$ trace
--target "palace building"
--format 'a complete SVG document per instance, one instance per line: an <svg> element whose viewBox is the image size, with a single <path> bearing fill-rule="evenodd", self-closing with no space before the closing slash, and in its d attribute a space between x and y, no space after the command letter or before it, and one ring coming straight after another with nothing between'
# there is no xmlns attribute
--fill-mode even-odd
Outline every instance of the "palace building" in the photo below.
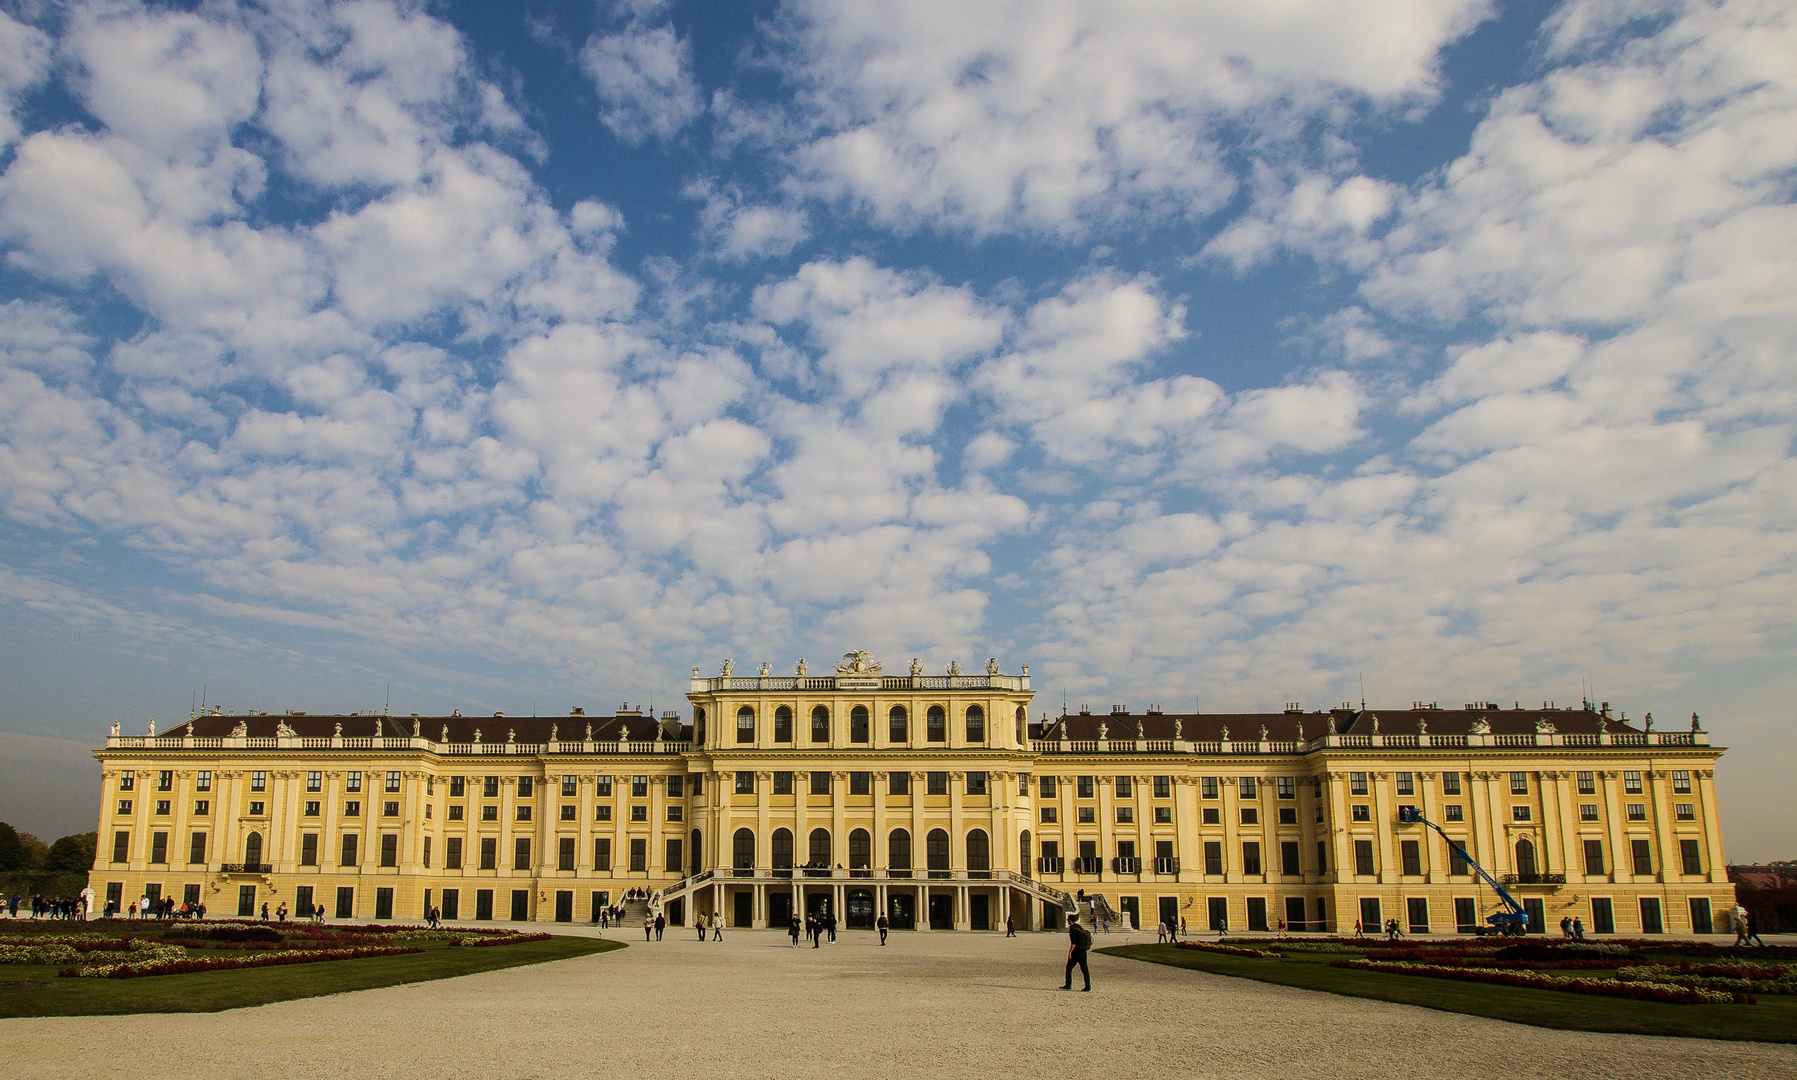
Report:
<svg viewBox="0 0 1797 1080"><path fill-rule="evenodd" d="M1712 773L1719 753L1693 716L1688 732L1635 727L1603 706L1355 709L1226 715L1111 709L1031 721L1029 668L1007 675L991 660L983 673L891 674L865 653L849 653L831 674L745 675L692 676L689 719L621 708L615 715L562 717L204 714L162 734L108 737L92 887L117 906L145 895L205 902L211 915L256 915L263 904L345 918L417 920L434 905L446 920L591 921L599 909L642 894L676 926L716 914L732 927L784 927L794 913L830 911L848 928L867 927L883 911L897 930L1056 929L1076 901L1138 926L1168 920L1199 928L1348 930L1394 918L1409 932L1469 932L1499 907L1496 895L1434 831L1397 821L1399 806L1416 806L1522 902L1536 931L1577 916L1591 934L1713 933L1731 903Z"/></svg>

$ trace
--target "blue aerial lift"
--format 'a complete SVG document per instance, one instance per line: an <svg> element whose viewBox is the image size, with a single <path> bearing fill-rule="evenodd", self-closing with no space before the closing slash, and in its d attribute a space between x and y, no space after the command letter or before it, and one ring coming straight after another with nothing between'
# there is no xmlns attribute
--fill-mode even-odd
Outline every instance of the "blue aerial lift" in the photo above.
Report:
<svg viewBox="0 0 1797 1080"><path fill-rule="evenodd" d="M1528 931L1528 915L1522 905L1490 875L1459 845L1436 824L1423 817L1419 809L1413 806L1399 806L1397 821L1401 824L1419 824L1427 826L1441 835L1451 850L1457 852L1479 877L1490 886L1508 909L1488 916L1486 921L1492 925L1489 931L1481 929L1478 933L1494 933L1507 936L1520 936Z"/></svg>

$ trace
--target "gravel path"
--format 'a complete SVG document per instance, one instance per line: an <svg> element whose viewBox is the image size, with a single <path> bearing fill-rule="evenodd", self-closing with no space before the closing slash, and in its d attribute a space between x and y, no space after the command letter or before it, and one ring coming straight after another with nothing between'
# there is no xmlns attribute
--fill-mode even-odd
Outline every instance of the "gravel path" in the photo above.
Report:
<svg viewBox="0 0 1797 1080"><path fill-rule="evenodd" d="M780 933L729 931L724 942L703 944L671 928L667 939L609 954L425 983L207 1014L0 1020L0 1060L8 1077L115 1077L121 1075L400 1079L462 1076L567 1080L585 1076L965 1078L971 1076L1326 1078L1391 1076L1588 1078L1797 1077L1797 1046L1564 1032L1293 989L1095 955L1093 994L1059 992L1063 937L898 933L884 950L871 933L843 934L837 946L791 949ZM1125 943L1112 933L1100 945Z"/></svg>

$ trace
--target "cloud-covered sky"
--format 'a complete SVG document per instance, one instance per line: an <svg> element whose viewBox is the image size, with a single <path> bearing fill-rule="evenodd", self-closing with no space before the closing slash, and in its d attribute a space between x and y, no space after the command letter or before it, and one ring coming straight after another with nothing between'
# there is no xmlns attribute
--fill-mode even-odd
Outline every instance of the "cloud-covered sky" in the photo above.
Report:
<svg viewBox="0 0 1797 1080"><path fill-rule="evenodd" d="M1082 703L1249 709L1369 703L1601 700L1681 726L1695 709L1732 753L1721 774L1732 857L1789 857L1797 623L1797 15L1779 0L1123 2L438 3L19 3L0 7L0 541L0 728L80 744L113 719L183 718L197 692L230 708L563 709L678 700L692 665L822 662L857 647L896 662L1031 664L1045 711Z"/></svg>

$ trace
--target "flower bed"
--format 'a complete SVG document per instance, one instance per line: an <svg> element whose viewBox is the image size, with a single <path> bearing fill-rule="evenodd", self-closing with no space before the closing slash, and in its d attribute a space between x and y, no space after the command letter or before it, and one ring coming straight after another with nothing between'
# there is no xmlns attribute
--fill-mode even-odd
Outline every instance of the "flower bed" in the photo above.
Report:
<svg viewBox="0 0 1797 1080"><path fill-rule="evenodd" d="M1754 998L1741 993L1662 982L1558 976L1539 971L1508 970L1493 968L1453 967L1435 964L1365 960L1334 961L1332 966L1394 974L1410 975L1635 999L1680 1004L1754 1004Z"/></svg>
<svg viewBox="0 0 1797 1080"><path fill-rule="evenodd" d="M59 977L106 978L122 979L148 976L325 962L423 952L422 948L415 946L364 947L345 950L283 950L243 956L188 958L186 950L176 946L157 947L178 952L179 956L169 954L140 961L135 959L113 964L86 965L64 969Z"/></svg>
<svg viewBox="0 0 1797 1080"><path fill-rule="evenodd" d="M453 939L448 943L452 945L461 944L470 947L488 947L508 945L526 942L548 940L553 936L545 932L525 934L514 933L499 937L488 937L470 941L460 941Z"/></svg>
<svg viewBox="0 0 1797 1080"><path fill-rule="evenodd" d="M1187 941L1176 942L1178 948L1221 954L1254 958L1279 957L1279 953L1268 950L1245 948L1237 946Z"/></svg>
<svg viewBox="0 0 1797 1080"><path fill-rule="evenodd" d="M13 946L0 944L0 964L80 964L85 955L94 952L137 952L180 948L161 944L151 940L128 937L118 938L86 936L78 937L41 938L28 945Z"/></svg>

